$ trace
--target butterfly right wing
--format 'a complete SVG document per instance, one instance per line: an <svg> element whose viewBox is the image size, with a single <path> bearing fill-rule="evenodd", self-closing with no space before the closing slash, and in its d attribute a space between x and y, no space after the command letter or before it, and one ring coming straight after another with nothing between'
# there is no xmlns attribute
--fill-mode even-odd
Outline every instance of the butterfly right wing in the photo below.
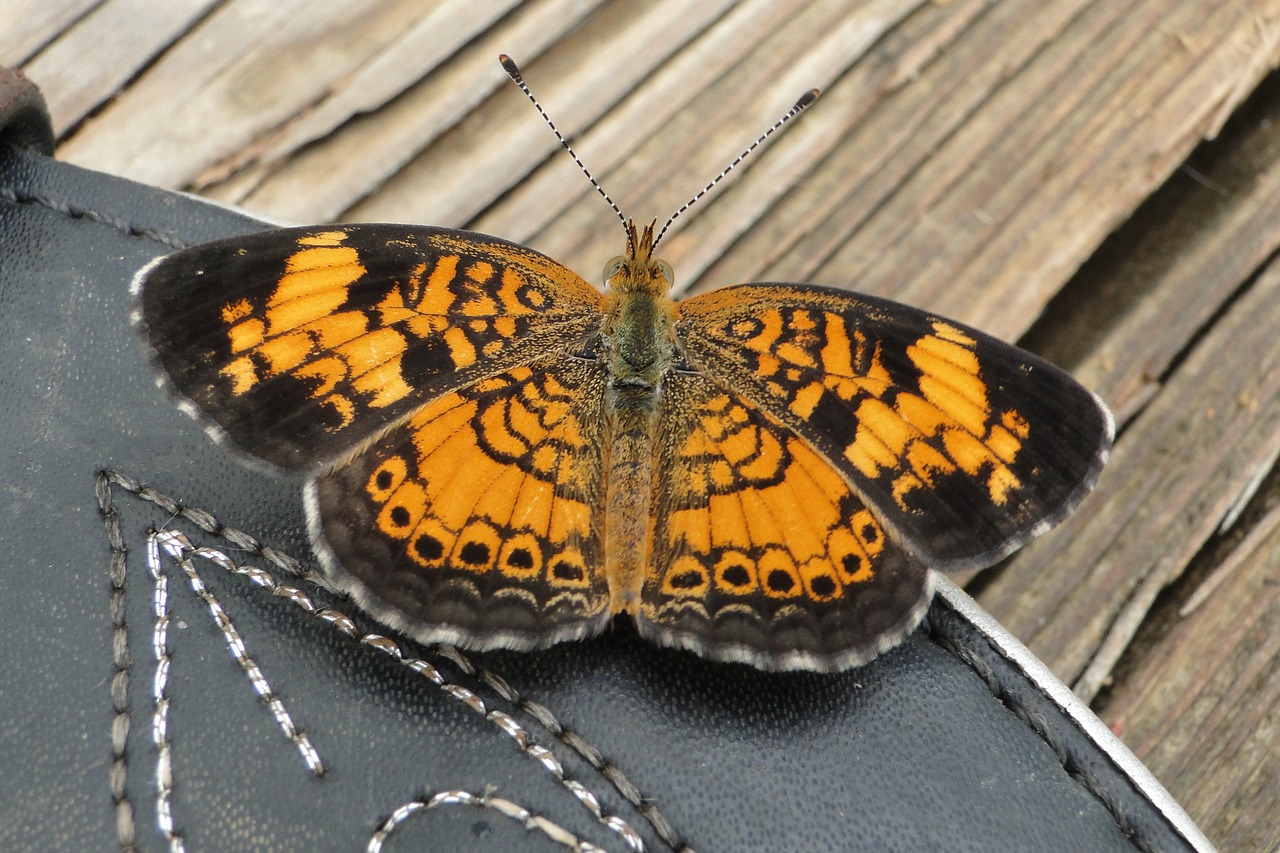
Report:
<svg viewBox="0 0 1280 853"><path fill-rule="evenodd" d="M1061 520L1091 490L1111 446L1115 422L1103 403L1063 370L1027 352L981 332L906 305L828 288L782 284L753 284L725 288L682 301L679 327L688 363L727 384L803 438L863 498L898 542L931 567L948 571L989 566Z"/></svg>
<svg viewBox="0 0 1280 853"><path fill-rule="evenodd" d="M275 468L315 470L329 466L356 451L429 400L552 351L571 350L600 318L600 293L567 268L532 250L485 235L435 228L392 225L337 225L267 231L190 247L157 259L135 277L134 322L151 346L158 373L214 437Z"/></svg>

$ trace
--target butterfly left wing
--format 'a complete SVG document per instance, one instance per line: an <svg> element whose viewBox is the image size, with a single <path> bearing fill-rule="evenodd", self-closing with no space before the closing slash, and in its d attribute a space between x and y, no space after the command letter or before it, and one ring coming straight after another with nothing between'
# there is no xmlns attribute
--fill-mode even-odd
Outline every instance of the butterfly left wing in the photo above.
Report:
<svg viewBox="0 0 1280 853"><path fill-rule="evenodd" d="M524 247L482 234L427 227L376 224L278 229L198 245L156 259L134 281L134 321L151 346L159 375L214 437L273 467L314 471L329 466L405 418L426 401L551 351L570 351L599 319L601 297L597 290L563 265Z"/></svg>
<svg viewBox="0 0 1280 853"><path fill-rule="evenodd" d="M826 288L759 283L726 288L682 301L677 327L686 359L697 369L719 378L804 439L869 506L897 543L934 569L955 570L991 565L1064 517L1092 487L1110 449L1114 426L1106 406L1066 372L1029 353L970 328L898 303Z"/></svg>
<svg viewBox="0 0 1280 853"><path fill-rule="evenodd" d="M830 465L782 423L705 374L675 372L665 380L654 469L661 472L654 491L651 557L636 618L640 634L663 644L692 649L714 659L745 662L767 669L840 670L862 663L899 642L923 617L931 592L928 569L889 538L875 516Z"/></svg>
<svg viewBox="0 0 1280 853"><path fill-rule="evenodd" d="M598 633L610 617L608 588L602 573L601 521L605 376L598 362L553 355L441 396L344 465L309 482L305 495L312 538L330 576L379 620L421 640L459 644L471 648L537 648Z"/></svg>

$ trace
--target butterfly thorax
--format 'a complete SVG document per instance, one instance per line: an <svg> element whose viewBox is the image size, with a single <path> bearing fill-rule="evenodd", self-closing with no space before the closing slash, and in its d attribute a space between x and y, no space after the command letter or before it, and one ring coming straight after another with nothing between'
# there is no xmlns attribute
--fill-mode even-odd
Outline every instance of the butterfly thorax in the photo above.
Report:
<svg viewBox="0 0 1280 853"><path fill-rule="evenodd" d="M670 266L652 256L653 224L638 232L634 224L627 222L628 245L626 254L610 261L606 269L607 292L601 338L608 371L608 470L605 531L606 569L614 611L635 612L649 550L648 503L651 492L654 442L663 377L670 371L676 349L674 324L677 304L667 295L671 285Z"/></svg>

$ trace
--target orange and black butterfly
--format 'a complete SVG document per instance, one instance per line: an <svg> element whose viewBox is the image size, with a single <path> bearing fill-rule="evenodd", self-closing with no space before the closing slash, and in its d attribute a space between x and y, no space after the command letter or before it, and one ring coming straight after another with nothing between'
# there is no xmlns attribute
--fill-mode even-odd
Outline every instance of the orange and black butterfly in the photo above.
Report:
<svg viewBox="0 0 1280 853"><path fill-rule="evenodd" d="M713 657L774 669L838 670L859 664L897 643L920 622L931 596L930 572L987 567L1062 519L1092 487L1109 451L1114 423L1102 402L1061 369L1007 343L912 307L828 288L776 283L738 285L674 302L670 266L655 257L653 228L627 223L626 252L606 265L603 293L560 263L523 246L468 231L394 225L348 225L276 230L200 245L155 260L135 279L135 316L163 380L215 437L271 468L306 474L305 500L313 543L330 577L377 619L416 638L473 648L532 649L600 633L615 614L628 613L644 637Z"/></svg>

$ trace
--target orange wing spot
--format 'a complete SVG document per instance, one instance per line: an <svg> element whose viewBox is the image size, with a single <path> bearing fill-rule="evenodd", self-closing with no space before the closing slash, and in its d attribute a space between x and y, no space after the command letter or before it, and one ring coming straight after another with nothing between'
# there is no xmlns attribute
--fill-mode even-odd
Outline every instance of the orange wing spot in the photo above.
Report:
<svg viewBox="0 0 1280 853"><path fill-rule="evenodd" d="M662 583L662 591L666 594L675 597L689 597L704 598L709 591L711 582L707 568L698 558L687 555L683 555L674 561L664 576Z"/></svg>
<svg viewBox="0 0 1280 853"><path fill-rule="evenodd" d="M395 329L383 327L374 329L344 343L337 348L339 353L346 361L353 376L361 376L399 357L407 349L407 343L403 335Z"/></svg>
<svg viewBox="0 0 1280 853"><path fill-rule="evenodd" d="M451 529L459 530L474 516L477 505L492 486L493 481L502 469L474 444L474 435L466 429L442 440L437 452L432 457L420 459L420 469L433 471L432 492L432 513ZM466 471L466 476L453 476L460 471Z"/></svg>
<svg viewBox="0 0 1280 853"><path fill-rule="evenodd" d="M446 329L442 336L448 348L450 357L458 369L469 367L475 363L477 356L476 348L467 337L465 332L462 328L454 326Z"/></svg>
<svg viewBox="0 0 1280 853"><path fill-rule="evenodd" d="M927 375L919 377L919 385L926 398L945 412L957 423L974 435L979 436L985 434L990 410L985 405L985 388L977 378L972 377L977 386L960 391L949 381L943 381L934 376ZM984 397L981 407L969 393L980 389Z"/></svg>
<svg viewBox="0 0 1280 853"><path fill-rule="evenodd" d="M582 502L562 498L555 500L551 516L551 522L546 535L550 541L557 543L576 541L586 541L590 538L592 514L592 509Z"/></svg>
<svg viewBox="0 0 1280 853"><path fill-rule="evenodd" d="M800 309L792 312L789 324L790 328L802 331L811 331L817 328L817 323L810 312L808 310Z"/></svg>
<svg viewBox="0 0 1280 853"><path fill-rule="evenodd" d="M699 553L706 554L711 551L712 545L710 524L705 523L710 515L704 507L699 509L681 510L672 514L668 522L668 539L672 542L685 542L690 549Z"/></svg>
<svg viewBox="0 0 1280 853"><path fill-rule="evenodd" d="M500 534L494 526L483 520L475 520L465 526L459 533L450 556L450 565L462 569L483 573L493 568L502 543Z"/></svg>
<svg viewBox="0 0 1280 853"><path fill-rule="evenodd" d="M804 584L806 594L810 599L822 602L829 601L842 597L843 593L843 585L835 569L826 558L809 560L799 568L799 573Z"/></svg>
<svg viewBox="0 0 1280 853"><path fill-rule="evenodd" d="M270 338L257 348L257 353L269 363L266 370L268 376L277 375L292 370L304 362L312 352L312 339L304 332L299 331Z"/></svg>
<svg viewBox="0 0 1280 853"><path fill-rule="evenodd" d="M737 551L729 550L724 552L714 568L714 586L723 594L739 596L751 594L758 591L759 585L755 564L744 554Z"/></svg>
<svg viewBox="0 0 1280 853"><path fill-rule="evenodd" d="M449 327L448 318L437 315L416 313L404 322L404 329L415 338L426 339L439 334Z"/></svg>
<svg viewBox="0 0 1280 853"><path fill-rule="evenodd" d="M926 335L907 349L908 356L921 372L919 386L927 399L949 414L974 435L983 436L990 414L986 386L979 376L980 368L976 354L953 340L948 340Z"/></svg>
<svg viewBox="0 0 1280 853"><path fill-rule="evenodd" d="M467 277L476 283L483 284L487 282L493 277L495 270L494 266L490 263L486 261L474 261L468 268L466 272Z"/></svg>
<svg viewBox="0 0 1280 853"><path fill-rule="evenodd" d="M1021 487L1021 482L1007 466L1001 465L995 467L990 474L987 482L989 494L993 503L997 505L1003 505L1007 502L1009 493Z"/></svg>
<svg viewBox="0 0 1280 853"><path fill-rule="evenodd" d="M452 552L456 538L453 532L440 523L437 519L427 518L419 525L410 538L405 552L418 565L430 569L444 567L447 556Z"/></svg>
<svg viewBox="0 0 1280 853"><path fill-rule="evenodd" d="M508 524L515 529L533 530L546 535L551 523L552 508L555 501L554 487L551 483L543 482L530 478L525 478L514 499Z"/></svg>
<svg viewBox="0 0 1280 853"><path fill-rule="evenodd" d="M530 533L522 532L508 538L502 543L497 560L497 568L504 576L516 580L527 580L540 577L543 567L542 551L538 539Z"/></svg>
<svg viewBox="0 0 1280 853"><path fill-rule="evenodd" d="M719 490L724 490L733 486L736 481L733 467L722 459L715 459L709 467L708 472L710 480L710 489Z"/></svg>
<svg viewBox="0 0 1280 853"><path fill-rule="evenodd" d="M756 375L760 377L775 376L781 369L781 361L769 352L761 352L757 358Z"/></svg>
<svg viewBox="0 0 1280 853"><path fill-rule="evenodd" d="M340 429L351 427L351 421L356 420L356 403L351 402L351 397L347 397L346 394L331 394L320 401L320 405L333 412L337 417L337 425L330 425L329 432L336 432Z"/></svg>
<svg viewBox="0 0 1280 853"><path fill-rule="evenodd" d="M897 504L904 509L908 509L906 497L909 493L924 486L924 482L914 474L904 473L895 478L893 482L892 495Z"/></svg>
<svg viewBox="0 0 1280 853"><path fill-rule="evenodd" d="M330 246L336 246L346 239L348 235L344 230L335 229L328 231L320 232L299 238L297 242L299 246L313 246L317 247Z"/></svg>
<svg viewBox="0 0 1280 853"><path fill-rule="evenodd" d="M473 402L463 402L457 393L444 396L420 410L410 418L409 425L413 432L413 440L419 459L425 460L434 455L446 441L454 439L460 431L464 430L477 409ZM432 424L433 429L423 429L428 424Z"/></svg>
<svg viewBox="0 0 1280 853"><path fill-rule="evenodd" d="M401 357L397 355L352 380L354 389L365 396L365 401L370 407L379 408L388 406L403 399L413 393L414 389L405 382L401 367Z"/></svg>
<svg viewBox="0 0 1280 853"><path fill-rule="evenodd" d="M895 468L907 443L916 435L915 431L900 415L881 400L874 398L867 398L859 405L856 416L858 423L854 441L846 447L844 455L865 476L873 479L879 476L880 468Z"/></svg>
<svg viewBox="0 0 1280 853"><path fill-rule="evenodd" d="M784 332L784 319L782 313L777 310L765 310L757 318L760 322L759 330L755 337L746 345L750 348L761 353L771 352Z"/></svg>
<svg viewBox="0 0 1280 853"><path fill-rule="evenodd" d="M943 432L943 444L950 456L962 470L971 475L976 475L987 463L999 463L995 456L987 445L966 431L958 429L950 429Z"/></svg>
<svg viewBox="0 0 1280 853"><path fill-rule="evenodd" d="M932 486L934 474L948 474L956 471L956 464L945 455L930 445L921 440L915 440L909 445L905 453L905 459L917 476L926 484ZM952 434L956 431L948 431L947 436Z"/></svg>
<svg viewBox="0 0 1280 853"><path fill-rule="evenodd" d="M322 349L336 348L366 333L369 328L368 318L362 313L357 311L347 311L320 318L307 325L304 330L315 338L318 347Z"/></svg>
<svg viewBox="0 0 1280 853"><path fill-rule="evenodd" d="M707 511L713 521L711 534L716 544L733 547L745 550L751 547L753 541L750 535L739 496L735 494L728 495L712 495L709 501Z"/></svg>
<svg viewBox="0 0 1280 853"><path fill-rule="evenodd" d="M373 471L366 483L366 491L375 503L385 503L392 495L406 480L408 473L407 463L402 457L394 456L386 459Z"/></svg>
<svg viewBox="0 0 1280 853"><path fill-rule="evenodd" d="M251 315L253 310L252 306L248 300L241 299L225 304L221 310L221 319L224 324L231 325Z"/></svg>
<svg viewBox="0 0 1280 853"><path fill-rule="evenodd" d="M453 307L456 298L448 288L456 276L459 259L456 255L439 256L429 276L422 300L417 308L422 314L437 315L448 315Z"/></svg>
<svg viewBox="0 0 1280 853"><path fill-rule="evenodd" d="M1027 438L1030 432L1030 425L1028 421L1022 417L1020 413L1015 410L1007 410L1001 414L1001 421L1004 427L1021 439Z"/></svg>
<svg viewBox="0 0 1280 853"><path fill-rule="evenodd" d="M555 473L559 457L555 448L548 444L543 444L534 449L531 460L533 469L543 476L549 476Z"/></svg>
<svg viewBox="0 0 1280 853"><path fill-rule="evenodd" d="M703 424L705 430L712 436L716 451L730 463L735 466L754 455L759 447L759 438L758 431L750 429L740 429L721 435L717 435L715 430L722 428L722 422L718 419L704 419Z"/></svg>
<svg viewBox="0 0 1280 853"><path fill-rule="evenodd" d="M792 343L782 343L774 350L774 354L783 361L804 367L813 368L817 366L816 362L810 350Z"/></svg>
<svg viewBox="0 0 1280 853"><path fill-rule="evenodd" d="M421 485L414 481L406 481L400 485L383 505L377 517L376 523L379 530L386 535L395 539L405 539L415 532L415 528L427 513L428 497Z"/></svg>
<svg viewBox="0 0 1280 853"><path fill-rule="evenodd" d="M220 375L231 381L231 394L238 395L245 393L257 385L260 380L252 360L247 355L229 361L220 371Z"/></svg>
<svg viewBox="0 0 1280 853"><path fill-rule="evenodd" d="M804 585L796 566L789 554L778 548L771 548L764 553L759 561L757 570L761 585L766 595L772 598L793 598L804 594Z"/></svg>
<svg viewBox="0 0 1280 853"><path fill-rule="evenodd" d="M237 353L247 351L261 344L265 336L266 327L262 320L255 318L249 318L235 324L228 331L228 340L231 353Z"/></svg>
<svg viewBox="0 0 1280 853"><path fill-rule="evenodd" d="M748 463L739 467L744 477L754 480L762 480L770 478L776 475L783 462L783 452L781 443L773 434L757 430L754 439L755 451L758 455Z"/></svg>
<svg viewBox="0 0 1280 853"><path fill-rule="evenodd" d="M895 409L898 414L922 433L928 435L935 435L943 425L952 422L940 409L925 399L913 394L900 393L895 400Z"/></svg>
<svg viewBox="0 0 1280 853"><path fill-rule="evenodd" d="M588 587L590 582L589 577L582 554L575 549L567 549L555 555L548 561L547 580L554 588L580 589Z"/></svg>
<svg viewBox="0 0 1280 853"><path fill-rule="evenodd" d="M831 376L850 377L854 375L853 358L853 348L844 319L835 314L828 313L824 315L825 342L820 352L820 357L825 373ZM859 333L859 350L864 345L865 339Z"/></svg>
<svg viewBox="0 0 1280 853"><path fill-rule="evenodd" d="M952 325L942 321L933 321L933 327L935 332L941 339L960 344L963 346L971 348L976 345L976 340L959 329Z"/></svg>
<svg viewBox="0 0 1280 853"><path fill-rule="evenodd" d="M318 399L331 393L346 376L346 365L340 358L329 357L315 360L300 367L294 374L299 379L315 380L319 384L309 391L312 399Z"/></svg>
<svg viewBox="0 0 1280 853"><path fill-rule="evenodd" d="M820 382L811 382L794 393L789 404L789 409L797 416L806 420L811 417L817 405L826 391Z"/></svg>
<svg viewBox="0 0 1280 853"><path fill-rule="evenodd" d="M268 304L265 314L270 335L279 335L331 316L340 308L347 298L347 288L317 282L315 273L309 271L286 276ZM276 298L287 288L294 290L293 294L286 299Z"/></svg>
<svg viewBox="0 0 1280 853"><path fill-rule="evenodd" d="M1000 425L992 426L991 431L986 440L987 445L993 454L1005 463L1012 463L1021 449L1022 441L1005 427Z"/></svg>

